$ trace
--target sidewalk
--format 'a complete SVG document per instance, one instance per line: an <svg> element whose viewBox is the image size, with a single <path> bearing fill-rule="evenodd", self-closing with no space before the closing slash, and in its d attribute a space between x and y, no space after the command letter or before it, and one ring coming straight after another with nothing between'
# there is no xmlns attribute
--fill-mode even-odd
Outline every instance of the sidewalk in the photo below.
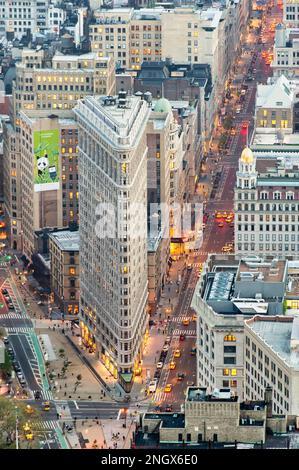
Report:
<svg viewBox="0 0 299 470"><path fill-rule="evenodd" d="M76 431L80 441L81 447L88 449L129 449L131 446L131 442L133 435L133 433L136 429L136 418L130 417L115 420L87 420L82 422L78 422L76 426Z"/></svg>

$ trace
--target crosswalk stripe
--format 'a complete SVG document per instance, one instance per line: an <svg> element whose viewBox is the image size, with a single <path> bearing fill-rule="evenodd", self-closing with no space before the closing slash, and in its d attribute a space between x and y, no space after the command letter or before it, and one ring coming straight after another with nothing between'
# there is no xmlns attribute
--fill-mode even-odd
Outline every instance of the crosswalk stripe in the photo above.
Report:
<svg viewBox="0 0 299 470"><path fill-rule="evenodd" d="M177 330L179 329L175 330L174 329L173 336L180 336L178 335L184 334L186 336L196 336L196 332L195 328L194 330Z"/></svg>
<svg viewBox="0 0 299 470"><path fill-rule="evenodd" d="M55 429L60 426L59 425L57 421L53 420L50 420L46 421L41 421L37 423L36 424L34 427L35 429L40 430L48 429L52 429L56 430Z"/></svg>
<svg viewBox="0 0 299 470"><path fill-rule="evenodd" d="M17 334L21 333L28 334L32 333L33 329L28 327L18 327L12 328L14 327L10 327L6 329L8 333L9 334Z"/></svg>

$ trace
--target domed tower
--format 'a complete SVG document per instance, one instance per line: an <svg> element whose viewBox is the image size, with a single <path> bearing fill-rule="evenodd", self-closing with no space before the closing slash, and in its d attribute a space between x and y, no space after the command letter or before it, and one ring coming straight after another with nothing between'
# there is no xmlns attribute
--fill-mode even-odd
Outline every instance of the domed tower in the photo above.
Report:
<svg viewBox="0 0 299 470"><path fill-rule="evenodd" d="M257 174L256 169L256 159L253 153L249 147L245 147L242 152L239 161L239 169L236 174L237 178L237 187L244 189L251 189L256 187Z"/></svg>

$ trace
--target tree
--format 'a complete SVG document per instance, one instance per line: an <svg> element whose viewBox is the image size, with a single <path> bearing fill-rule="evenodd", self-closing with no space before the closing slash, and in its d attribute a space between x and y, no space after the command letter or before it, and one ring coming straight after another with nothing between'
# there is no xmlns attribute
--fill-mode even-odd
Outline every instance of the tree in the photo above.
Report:
<svg viewBox="0 0 299 470"><path fill-rule="evenodd" d="M74 392L75 393L79 385L81 384L82 376L81 374L78 374L76 378L77 379L75 383Z"/></svg>
<svg viewBox="0 0 299 470"><path fill-rule="evenodd" d="M4 338L6 335L5 328L0 328L0 339Z"/></svg>
<svg viewBox="0 0 299 470"><path fill-rule="evenodd" d="M33 431L37 428L37 424L40 420L40 416L38 410L32 407L28 408L27 403L1 396L0 397L0 449L9 448L16 448L16 422L17 424L18 432L20 443L20 447L28 447L28 440L26 446L24 443L24 433L23 429L26 424L27 423ZM37 447L37 439L34 440L33 446Z"/></svg>
<svg viewBox="0 0 299 470"><path fill-rule="evenodd" d="M59 355L62 359L65 355L65 351L62 347L60 350L59 348Z"/></svg>

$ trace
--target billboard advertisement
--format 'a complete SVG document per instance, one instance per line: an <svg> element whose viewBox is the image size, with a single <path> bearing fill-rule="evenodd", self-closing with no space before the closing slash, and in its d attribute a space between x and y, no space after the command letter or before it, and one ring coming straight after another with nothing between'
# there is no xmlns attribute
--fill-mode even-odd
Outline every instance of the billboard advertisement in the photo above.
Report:
<svg viewBox="0 0 299 470"><path fill-rule="evenodd" d="M59 189L59 129L54 129L52 130L47 130L35 131L33 136L34 140L34 188L35 192L54 190Z"/></svg>

